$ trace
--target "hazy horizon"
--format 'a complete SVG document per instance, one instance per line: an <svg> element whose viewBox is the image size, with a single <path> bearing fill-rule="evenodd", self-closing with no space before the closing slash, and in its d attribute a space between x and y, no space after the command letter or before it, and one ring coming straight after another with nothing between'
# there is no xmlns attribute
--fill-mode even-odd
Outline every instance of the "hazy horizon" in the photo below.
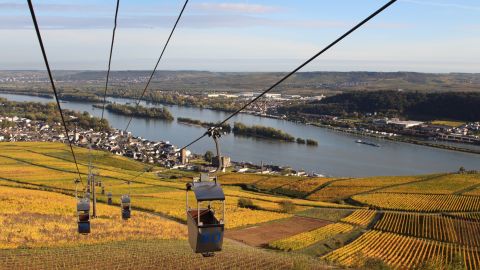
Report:
<svg viewBox="0 0 480 270"><path fill-rule="evenodd" d="M290 71L363 19L386 2L373 0L311 1L286 1L258 0L229 2L206 0L201 2L193 1L189 3L160 65L158 70L203 70L229 72L276 72ZM480 64L480 28L479 3L472 0L453 1L449 0L400 0L387 10L306 67L301 71L365 71L388 72L401 70L429 73L478 73ZM70 1L47 0L34 4L51 67L58 70L105 70L107 65L115 5L115 1L103 2L88 0L81 3ZM150 0L120 2L117 31L112 61L112 70L148 70L152 69L184 0L171 0L160 3ZM0 33L3 41L0 45L0 70L42 69L44 66L26 2L0 0Z"/></svg>

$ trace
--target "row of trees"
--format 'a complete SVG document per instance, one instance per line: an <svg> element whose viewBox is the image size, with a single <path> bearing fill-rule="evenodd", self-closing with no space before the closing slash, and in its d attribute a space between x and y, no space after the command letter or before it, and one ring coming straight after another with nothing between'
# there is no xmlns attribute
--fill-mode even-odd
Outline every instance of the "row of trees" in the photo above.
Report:
<svg viewBox="0 0 480 270"><path fill-rule="evenodd" d="M299 144L306 144L312 146L318 146L318 142L316 140L310 139L306 139L306 140L302 138L297 138L296 141Z"/></svg>
<svg viewBox="0 0 480 270"><path fill-rule="evenodd" d="M279 140L290 142L294 142L296 138L289 134L277 129L271 127L259 126L261 125L247 126L242 123L236 122L235 121L233 130L234 134L264 138Z"/></svg>
<svg viewBox="0 0 480 270"><path fill-rule="evenodd" d="M295 142L295 141L299 144L306 144L310 146L317 146L318 142L312 139L308 139L298 138L296 139L291 135L281 130L270 127L268 127L257 125L251 126L247 126L243 123L235 122L233 130L234 134L239 135L249 136L263 138L279 140L289 142Z"/></svg>
<svg viewBox="0 0 480 270"><path fill-rule="evenodd" d="M216 123L212 122L204 122L199 120L188 118L178 117L177 120L180 123L184 123L189 124L196 125L208 128L210 127L217 126L221 123L219 122ZM231 132L231 128L230 124L226 123L225 123L221 125L223 131L229 133Z"/></svg>
<svg viewBox="0 0 480 270"><path fill-rule="evenodd" d="M160 108L156 107L149 108L141 106L135 106L112 103L106 106L106 109L114 113L131 116L143 117L161 119L170 121L174 121L174 118L168 109L164 107Z"/></svg>
<svg viewBox="0 0 480 270"><path fill-rule="evenodd" d="M388 116L401 116L423 120L448 119L463 121L480 121L480 93L455 92L435 93L408 92L394 91L375 91L373 92L350 92L328 97L322 100L299 105L280 107L278 111L284 114L296 114L300 113L318 115L328 115L345 116L357 113L371 113L376 112Z"/></svg>

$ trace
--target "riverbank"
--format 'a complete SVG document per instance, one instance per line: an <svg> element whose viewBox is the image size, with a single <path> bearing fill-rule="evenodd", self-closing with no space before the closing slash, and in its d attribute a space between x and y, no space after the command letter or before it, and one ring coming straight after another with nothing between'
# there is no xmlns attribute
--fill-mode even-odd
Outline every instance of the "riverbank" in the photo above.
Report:
<svg viewBox="0 0 480 270"><path fill-rule="evenodd" d="M308 147L294 143L285 143L269 140L263 140L228 134L222 137L221 142L222 153L237 161L258 164L276 164L304 170L309 173L315 172L336 177L347 176L358 177L380 175L401 175L424 174L441 171L453 171L462 166L468 169L480 169L477 155L456 151L449 151L432 147L420 147L414 144L406 143L401 143L373 138L370 140L383 146L379 148L373 147L365 147L355 143L360 136L293 122L251 115L242 113L232 118L232 122L242 122L251 125L260 125L273 127L282 130L296 137L306 137L319 141L318 147ZM204 129L194 126L181 124L176 121L168 121L136 117L128 131L149 141L169 141L173 144L181 146L188 144L197 137L202 135ZM171 105L165 105L174 116L201 120L216 123L226 118L230 114L213 110ZM66 109L74 110L80 112L87 112L91 115L101 117L102 110L93 108L91 103L76 102L72 101L61 105ZM105 111L104 116L114 128L120 129L124 128L130 117ZM195 153L203 153L214 150L213 140L206 138L188 148ZM19 101L51 103L52 99L28 96L0 94L1 96L14 101ZM109 102L121 104L132 103L131 99L123 99L107 98ZM144 107L154 107L155 105L142 102Z"/></svg>
<svg viewBox="0 0 480 270"><path fill-rule="evenodd" d="M480 154L480 150L471 149L452 146L432 143L402 136L396 135L398 136L385 136L356 130L348 128L337 127L318 123L306 123L304 124L315 126L321 128L327 128L334 131L346 133L353 134L361 136L370 137L387 140L406 143L425 146L437 148L447 150L456 151L475 154Z"/></svg>
<svg viewBox="0 0 480 270"><path fill-rule="evenodd" d="M351 129L317 123L302 122L286 117L279 116L277 115L265 114L247 110L241 113L244 114L251 115L259 117L266 118L289 121L290 122L300 124L304 124L322 128L326 128L328 129L360 136L364 136L371 137L393 141L407 143L409 144L426 146L434 148L447 150L475 154L480 154L480 150L472 149L449 145L427 142L429 141L419 140L414 138L410 138L402 136L384 136L355 130ZM172 103L164 103L148 101L144 99L143 101L153 104L182 106L190 108L206 109L215 111L228 113L233 111L224 109L207 106L199 107L201 106L194 106L186 104L184 105L180 105ZM28 94L30 93L11 91L4 91L0 88L0 93L13 94L17 94L27 96L32 96L50 98L52 97L45 94L34 95L35 93ZM109 96L109 98L120 98L116 96ZM90 102L88 101L84 101L74 100L78 102ZM62 99L63 100L69 100L67 99Z"/></svg>

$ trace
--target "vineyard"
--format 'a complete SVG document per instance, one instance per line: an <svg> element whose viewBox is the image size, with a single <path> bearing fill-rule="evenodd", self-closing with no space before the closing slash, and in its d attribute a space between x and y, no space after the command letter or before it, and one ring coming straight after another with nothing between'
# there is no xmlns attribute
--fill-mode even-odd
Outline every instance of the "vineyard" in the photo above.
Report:
<svg viewBox="0 0 480 270"><path fill-rule="evenodd" d="M373 194L356 195L351 198L355 200L375 208L395 210L415 211L432 212L442 212L446 211L455 212L480 211L480 197L459 195L440 195L418 194L376 193L375 193Z"/></svg>
<svg viewBox="0 0 480 270"><path fill-rule="evenodd" d="M372 221L376 214L376 212L371 210L356 210L350 215L340 220L343 222L352 224L360 226L365 226L369 225Z"/></svg>
<svg viewBox="0 0 480 270"><path fill-rule="evenodd" d="M175 240L134 240L130 241L111 242L94 245L82 246L55 247L46 249L16 249L0 250L0 269L193 269L273 269L327 269L326 264L305 256L288 254L280 254L240 245L227 241L224 245L224 251L217 254L213 257L204 258L192 252L187 241Z"/></svg>
<svg viewBox="0 0 480 270"><path fill-rule="evenodd" d="M458 259L468 269L478 269L480 266L480 250L476 247L467 247L455 244L423 239L391 233L373 230L364 234L353 242L324 256L326 260L350 267L355 267L362 264L366 258L376 258L386 262L390 267L401 269L410 269L419 268L428 264L437 265L437 267L424 269L438 269L443 267L438 265L443 265L451 263Z"/></svg>
<svg viewBox="0 0 480 270"><path fill-rule="evenodd" d="M336 224L331 224L312 231L306 232L292 236L288 238L275 241L269 244L270 247L277 249L288 251L296 250L307 247L315 243L332 237L336 235L341 233L345 233L351 231L354 227L351 225L343 223L334 223Z"/></svg>
<svg viewBox="0 0 480 270"><path fill-rule="evenodd" d="M452 173L415 176L350 178L315 178L229 173L222 174L220 178L226 198L227 232L235 240L252 246L241 245L226 239L224 251L210 260L199 260L190 250L186 242L185 213L185 183L198 175L191 172L154 167L127 185L126 181L146 169L143 164L104 152L75 148L84 182L88 173L88 164L92 159L106 192L112 192L114 205L118 205L122 194L131 193L133 209L132 219L126 222L121 220L118 206L106 206L107 197L97 189L99 217L92 220L92 232L89 236L77 235L73 178L79 177L67 146L55 143L0 143L0 150L0 248L0 268L19 269L33 261L35 268L87 268L86 264L73 265L72 258L84 257L88 250L98 250L94 268L117 268L121 265L134 269L154 268L217 269L231 268L252 269L316 269L330 268L332 263L340 266L360 268L371 259L380 260L393 268L408 269L421 268L426 263L438 266L429 269L437 269L459 261L469 269L480 269L480 196L475 195L480 185L480 174L464 174ZM248 199L251 205L246 207L238 203L242 199ZM301 222L309 226L291 228ZM138 266L125 258L141 262ZM261 237L266 232L271 237ZM291 205L286 211L285 204Z"/></svg>
<svg viewBox="0 0 480 270"><path fill-rule="evenodd" d="M457 219L449 217L432 215L393 213L385 213L381 220L375 224L374 229L406 235L436 240L444 242L456 243L472 247L480 247L480 224L477 222L468 221L463 219Z"/></svg>
<svg viewBox="0 0 480 270"><path fill-rule="evenodd" d="M452 194L458 191L463 190L480 183L480 175L476 174L449 174L436 177L429 180L413 183L403 185L395 187L383 189L382 192L395 193L400 193L439 194Z"/></svg>

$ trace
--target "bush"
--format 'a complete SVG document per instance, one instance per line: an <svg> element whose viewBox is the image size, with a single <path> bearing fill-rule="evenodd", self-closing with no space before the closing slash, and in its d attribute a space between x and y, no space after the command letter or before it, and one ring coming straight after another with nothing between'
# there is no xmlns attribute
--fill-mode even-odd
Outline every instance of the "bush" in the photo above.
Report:
<svg viewBox="0 0 480 270"><path fill-rule="evenodd" d="M313 146L317 146L318 144L318 142L314 140L310 139L307 139L306 142L307 145Z"/></svg>
<svg viewBox="0 0 480 270"><path fill-rule="evenodd" d="M297 140L296 140L298 144L304 144L307 142L305 140L301 138L297 138Z"/></svg>
<svg viewBox="0 0 480 270"><path fill-rule="evenodd" d="M238 207L243 208L253 209L257 209L257 208L253 203L251 199L245 198L240 198L237 203Z"/></svg>
<svg viewBox="0 0 480 270"><path fill-rule="evenodd" d="M213 162L212 161L214 154L210 151L206 151L206 154L205 152L204 157L205 161L209 162Z"/></svg>
<svg viewBox="0 0 480 270"><path fill-rule="evenodd" d="M286 213L290 213L294 211L295 209L295 204L288 200L283 200L285 201L281 201L278 203L280 207L282 212Z"/></svg>

